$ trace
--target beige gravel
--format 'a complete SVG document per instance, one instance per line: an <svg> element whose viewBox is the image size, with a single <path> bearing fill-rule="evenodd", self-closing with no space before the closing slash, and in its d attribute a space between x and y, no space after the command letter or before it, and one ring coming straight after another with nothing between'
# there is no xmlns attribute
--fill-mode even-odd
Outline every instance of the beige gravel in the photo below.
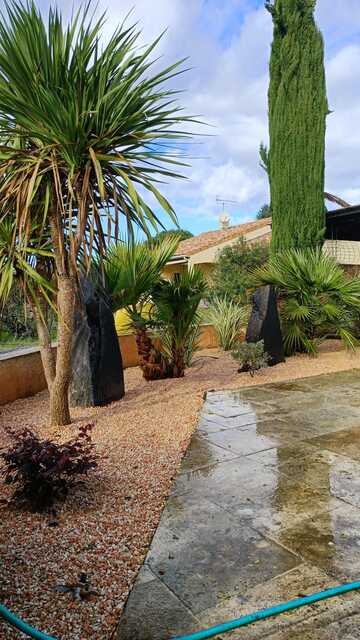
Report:
<svg viewBox="0 0 360 640"><path fill-rule="evenodd" d="M104 408L73 410L74 423L94 421L96 425L93 434L99 452L103 457L98 470L89 477L86 487L79 488L58 511L59 527L48 527L49 516L16 511L8 502L10 490L0 484L0 601L29 622L60 640L104 640L112 638L125 601L146 553L180 462L195 427L204 392L209 389L234 388L297 378L360 367L360 350L354 356L344 352L336 341L330 341L322 347L319 357L298 356L289 358L286 363L262 371L252 378L247 374L236 374L236 365L230 356L213 350L199 353L193 366L182 380L173 380L145 383L138 368L125 371L127 393L124 399ZM2 426L31 426L44 436L67 438L73 433L74 426L62 429L60 434L46 426L48 407L48 395L44 392L32 398L17 401L0 408L0 447L7 442ZM96 593L89 601L73 601L70 595L54 591L57 584L76 583L79 572L86 572ZM0 638L12 640L21 636L0 623Z"/></svg>

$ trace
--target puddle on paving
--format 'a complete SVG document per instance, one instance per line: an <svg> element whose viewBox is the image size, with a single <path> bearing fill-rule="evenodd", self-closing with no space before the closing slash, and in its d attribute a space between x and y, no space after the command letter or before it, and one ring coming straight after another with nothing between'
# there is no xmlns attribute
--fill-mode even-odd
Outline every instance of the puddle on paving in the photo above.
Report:
<svg viewBox="0 0 360 640"><path fill-rule="evenodd" d="M229 461L223 460L218 464L211 464L211 455L208 467L184 473L177 481L174 491L180 496L191 495L196 501L209 500L237 518L241 524L270 535L294 553L306 558L307 536L319 537L320 523L337 523L334 513L347 508L343 501L349 502L349 510L360 505L360 428L343 429L344 425L360 424L360 411L350 402L357 399L360 384L346 372L333 377L333 385L336 402L331 404L331 377L316 378L313 389L310 380L299 382L274 384L263 387L212 394L205 403L194 448L198 448L198 438L239 457ZM309 543L314 563L317 546L326 545L325 558L332 557L338 538L328 524L316 545ZM353 548L356 558L360 551L356 536L350 535L346 549ZM352 380L353 386L347 386Z"/></svg>

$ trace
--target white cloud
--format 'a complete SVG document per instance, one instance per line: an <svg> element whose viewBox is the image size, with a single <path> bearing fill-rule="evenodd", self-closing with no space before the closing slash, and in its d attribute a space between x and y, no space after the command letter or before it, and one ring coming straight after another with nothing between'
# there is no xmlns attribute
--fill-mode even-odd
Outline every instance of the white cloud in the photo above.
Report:
<svg viewBox="0 0 360 640"><path fill-rule="evenodd" d="M241 203L238 211L229 211L233 218L250 215L268 199L268 187L266 175L259 167L258 149L261 141L267 139L267 106L268 64L272 34L271 17L261 4L254 9L254 0L100 0L100 8L108 11L107 33L111 32L131 7L135 5L133 16L143 28L143 39L147 42L155 38L165 27L170 28L157 49L163 57L161 64L169 64L180 57L189 56L192 70L177 81L178 86L187 90L179 97L188 112L200 115L215 128L201 131L212 136L197 140L202 144L193 148L193 154L204 159L193 160L188 183L170 183L164 186L165 195L175 202L180 219L184 218L196 228L196 219L203 220L203 225L212 224L218 211L215 201L216 195L237 200ZM326 64L329 104L333 112L327 119L326 188L354 202L360 201L360 185L358 166L360 147L360 8L360 0L318 0L316 14L319 25L324 35L326 51ZM61 8L71 7L72 0L62 0Z"/></svg>

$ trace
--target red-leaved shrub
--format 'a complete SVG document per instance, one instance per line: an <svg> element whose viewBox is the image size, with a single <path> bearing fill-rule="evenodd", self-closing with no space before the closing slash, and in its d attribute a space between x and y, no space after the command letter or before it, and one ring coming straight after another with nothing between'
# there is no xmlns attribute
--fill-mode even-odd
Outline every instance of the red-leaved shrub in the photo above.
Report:
<svg viewBox="0 0 360 640"><path fill-rule="evenodd" d="M6 429L12 441L10 448L1 452L0 456L6 464L1 472L6 484L15 484L16 488L13 497L16 501L28 504L33 510L40 511L52 506L56 500L61 500L65 499L70 488L78 482L77 478L86 474L92 469L96 468L98 457L95 452L95 445L90 437L94 424L80 425L77 435L66 442L61 444L51 440L41 440L38 435L28 428L18 431Z"/></svg>

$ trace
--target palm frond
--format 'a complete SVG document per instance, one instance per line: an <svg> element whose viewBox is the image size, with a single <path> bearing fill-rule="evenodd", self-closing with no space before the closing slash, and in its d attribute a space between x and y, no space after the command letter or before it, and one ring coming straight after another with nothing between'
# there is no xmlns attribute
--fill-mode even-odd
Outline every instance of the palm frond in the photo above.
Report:
<svg viewBox="0 0 360 640"><path fill-rule="evenodd" d="M169 335L169 339L173 349L183 349L190 339L194 331L194 326L200 322L197 313L200 302L205 296L207 289L207 283L201 271L197 269L191 269L191 270L181 273L175 278L169 281L164 279L154 288L152 296L155 307L155 324L161 327L165 327Z"/></svg>
<svg viewBox="0 0 360 640"><path fill-rule="evenodd" d="M113 311L123 308L130 310L143 305L148 301L154 288L160 279L162 270L173 254L178 243L176 236L165 237L157 246L150 247L146 244L129 239L110 246L106 254L103 265L105 289L111 297Z"/></svg>
<svg viewBox="0 0 360 640"><path fill-rule="evenodd" d="M18 234L24 233L33 215L32 208L38 197L44 201L44 227L51 220L57 231L61 267L69 271L76 269L76 259L85 242L88 254L93 250L96 238L98 254L104 251L110 236L118 235L122 218L126 227L138 226L146 233L162 225L157 209L163 209L173 223L177 221L175 211L156 185L166 179L183 177L175 167L184 167L181 143L191 135L184 129L194 120L183 114L169 83L176 75L185 72L183 59L159 71L154 70L154 52L161 36L144 49L140 47L140 32L137 27L124 24L115 30L107 44L103 45L102 34L105 16L94 20L87 4L65 25L58 9L50 9L47 22L33 1L25 4L10 1L0 23L0 199L17 212ZM146 192L157 202L155 209L146 201Z"/></svg>

